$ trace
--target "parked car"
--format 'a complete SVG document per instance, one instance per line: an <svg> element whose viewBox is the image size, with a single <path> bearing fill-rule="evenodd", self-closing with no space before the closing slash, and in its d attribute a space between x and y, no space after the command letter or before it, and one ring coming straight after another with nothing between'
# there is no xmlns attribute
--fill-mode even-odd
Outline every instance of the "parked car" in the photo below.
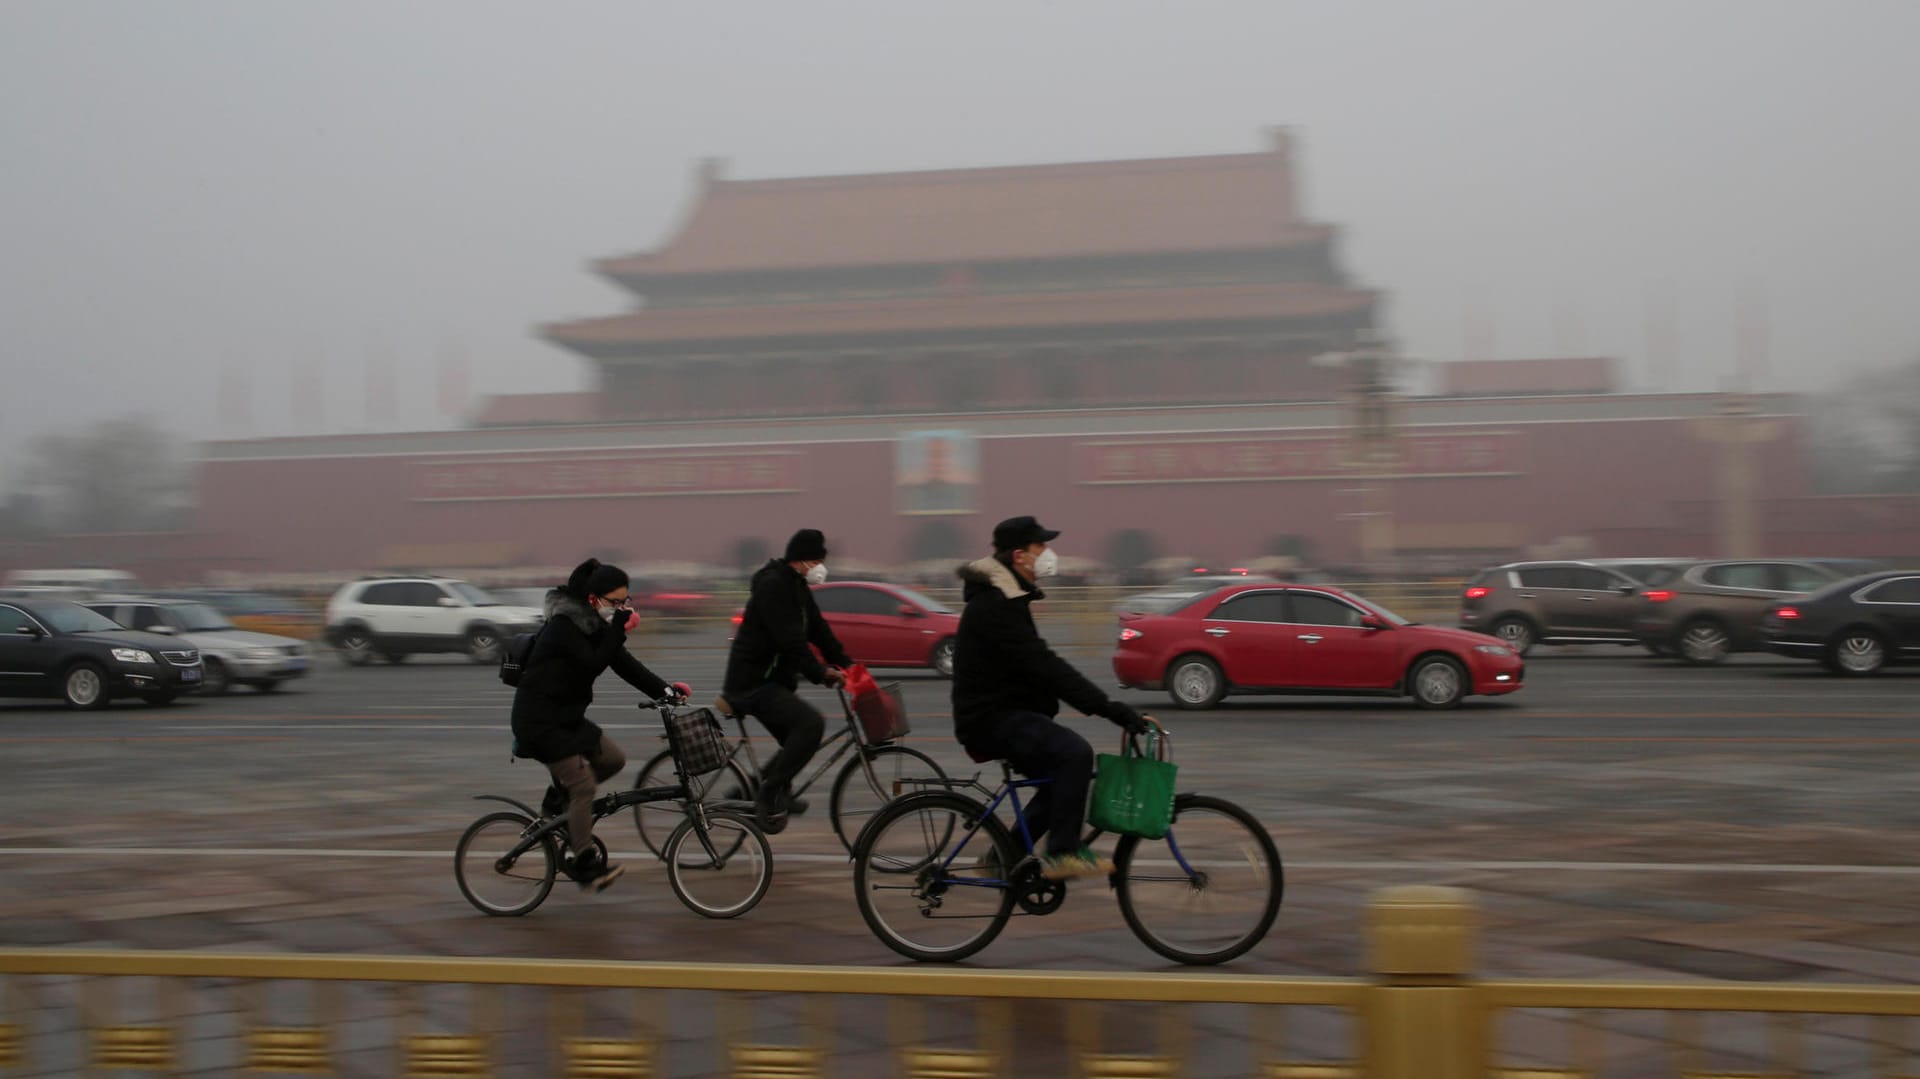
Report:
<svg viewBox="0 0 1920 1079"><path fill-rule="evenodd" d="M1116 603L1114 609L1117 614L1146 614L1167 612L1225 586L1250 583L1280 583L1271 576L1251 574L1243 571L1221 574L1201 574L1173 580L1161 588L1124 597Z"/></svg>
<svg viewBox="0 0 1920 1079"><path fill-rule="evenodd" d="M498 663L504 643L515 634L536 629L545 616L534 608L502 604L488 592L460 579L421 576L367 578L342 586L328 603L325 636L349 665L364 665L377 654L396 664L415 653L466 653L477 663Z"/></svg>
<svg viewBox="0 0 1920 1079"><path fill-rule="evenodd" d="M1834 582L1799 599L1770 605L1760 624L1769 649L1780 654L1819 661L1835 674L1860 676L1876 674L1887 665L1920 659L1920 571L1886 571Z"/></svg>
<svg viewBox="0 0 1920 1079"><path fill-rule="evenodd" d="M926 668L946 678L952 675L954 639L959 623L959 613L913 589L891 583L848 581L812 586L815 600L836 637L855 661L874 668ZM743 611L736 611L730 622L737 627L743 619Z"/></svg>
<svg viewBox="0 0 1920 1079"><path fill-rule="evenodd" d="M230 590L203 590L154 593L161 598L198 601L210 606L242 630L312 641L321 629L321 612L291 598L268 593Z"/></svg>
<svg viewBox="0 0 1920 1079"><path fill-rule="evenodd" d="M1515 650L1478 632L1416 624L1356 595L1331 586L1242 584L1215 590L1167 613L1123 616L1112 663L1122 688L1165 690L1177 707L1208 709L1230 694L1317 693L1345 695L1411 696L1422 708L1453 708L1468 694L1506 694L1521 688L1525 665Z"/></svg>
<svg viewBox="0 0 1920 1079"><path fill-rule="evenodd" d="M99 601L85 605L126 628L172 637L200 651L204 671L203 692L210 695L224 694L235 684L250 686L261 692L271 692L283 682L308 675L310 649L302 640L241 629L210 605L194 601L167 599Z"/></svg>
<svg viewBox="0 0 1920 1079"><path fill-rule="evenodd" d="M1539 643L1641 643L1634 625L1640 606L1637 598L1646 577L1664 577L1683 564L1667 560L1624 560L1616 561L1545 561L1512 563L1485 570L1469 580L1462 593L1459 626L1494 636L1524 657Z"/></svg>
<svg viewBox="0 0 1920 1079"><path fill-rule="evenodd" d="M1756 559L1696 562L1683 572L1641 592L1634 624L1636 636L1651 649L1668 651L1689 664L1704 665L1718 664L1733 652L1760 650L1766 646L1759 623L1769 606L1824 587L1841 576L1834 571L1807 561Z"/></svg>
<svg viewBox="0 0 1920 1079"><path fill-rule="evenodd" d="M200 689L204 672L198 650L167 636L130 631L91 609L68 601L0 601L0 695L12 697L42 697L63 699L72 708L86 710L104 708L115 698L133 696L155 705L169 703L180 695Z"/></svg>

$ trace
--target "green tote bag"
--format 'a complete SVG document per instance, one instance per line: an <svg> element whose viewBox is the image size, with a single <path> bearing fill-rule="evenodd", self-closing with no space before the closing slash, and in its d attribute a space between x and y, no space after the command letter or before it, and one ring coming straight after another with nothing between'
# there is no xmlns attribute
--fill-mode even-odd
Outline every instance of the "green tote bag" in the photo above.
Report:
<svg viewBox="0 0 1920 1079"><path fill-rule="evenodd" d="M1091 795L1090 822L1103 831L1157 839L1165 836L1171 827L1177 770L1164 734L1156 730L1145 736L1148 747L1144 752L1135 736L1123 737L1122 754L1099 754L1096 758L1096 776Z"/></svg>

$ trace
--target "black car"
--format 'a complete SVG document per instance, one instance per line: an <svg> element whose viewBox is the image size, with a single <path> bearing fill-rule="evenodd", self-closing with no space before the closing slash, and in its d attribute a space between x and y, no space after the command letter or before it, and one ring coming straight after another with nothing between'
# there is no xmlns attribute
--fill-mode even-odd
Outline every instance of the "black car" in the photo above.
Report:
<svg viewBox="0 0 1920 1079"><path fill-rule="evenodd" d="M60 698L75 709L104 708L114 697L137 697L151 704L163 704L200 687L204 673L199 651L166 636L132 631L79 604L61 601L29 601L0 599L0 696Z"/></svg>
<svg viewBox="0 0 1920 1079"><path fill-rule="evenodd" d="M1920 570L1878 572L1831 584L1802 598L1771 605L1760 623L1769 649L1797 658L1819 659L1831 672L1849 675L1870 675L1893 663L1920 658Z"/></svg>

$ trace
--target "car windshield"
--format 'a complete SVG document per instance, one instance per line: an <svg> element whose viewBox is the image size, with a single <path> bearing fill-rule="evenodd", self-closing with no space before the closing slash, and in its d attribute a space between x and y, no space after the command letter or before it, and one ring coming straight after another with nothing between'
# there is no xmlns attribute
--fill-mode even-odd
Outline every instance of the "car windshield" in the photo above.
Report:
<svg viewBox="0 0 1920 1079"><path fill-rule="evenodd" d="M916 604L933 613L953 613L950 608L913 589L896 586L895 591L902 597Z"/></svg>
<svg viewBox="0 0 1920 1079"><path fill-rule="evenodd" d="M204 603L181 604L173 609L181 624L181 628L186 632L214 632L235 629L234 625L216 609Z"/></svg>
<svg viewBox="0 0 1920 1079"><path fill-rule="evenodd" d="M71 633L120 631L124 629L108 618L88 608L72 603L57 602L34 605L33 613L58 632Z"/></svg>
<svg viewBox="0 0 1920 1079"><path fill-rule="evenodd" d="M1355 601L1364 607L1380 615L1393 624L1404 626L1416 624L1413 620L1406 618L1378 603L1370 600L1363 599L1350 593L1341 593L1347 597Z"/></svg>
<svg viewBox="0 0 1920 1079"><path fill-rule="evenodd" d="M499 601L483 589L465 582L449 582L448 586L471 606L496 606L500 605Z"/></svg>

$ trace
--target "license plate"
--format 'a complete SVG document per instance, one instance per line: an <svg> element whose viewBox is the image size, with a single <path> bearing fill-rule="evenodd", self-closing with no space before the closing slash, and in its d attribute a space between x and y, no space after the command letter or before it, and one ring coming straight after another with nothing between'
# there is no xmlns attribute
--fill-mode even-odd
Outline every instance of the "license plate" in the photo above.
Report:
<svg viewBox="0 0 1920 1079"><path fill-rule="evenodd" d="M284 669L290 671L305 671L308 665L307 659L301 658L288 660Z"/></svg>
<svg viewBox="0 0 1920 1079"><path fill-rule="evenodd" d="M202 677L202 672L200 669L188 668L181 670L180 677L183 682L199 682Z"/></svg>

